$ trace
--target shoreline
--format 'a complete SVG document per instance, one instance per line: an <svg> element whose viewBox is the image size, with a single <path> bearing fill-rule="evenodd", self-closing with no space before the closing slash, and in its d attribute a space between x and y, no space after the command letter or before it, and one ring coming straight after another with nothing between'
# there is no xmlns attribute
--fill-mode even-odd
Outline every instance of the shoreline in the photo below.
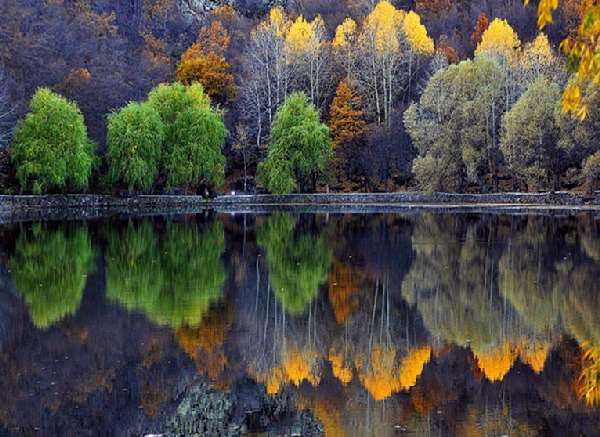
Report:
<svg viewBox="0 0 600 437"><path fill-rule="evenodd" d="M268 213L276 211L338 213L369 213L402 212L425 210L443 212L529 214L527 213L547 214L592 212L600 214L600 193L588 197L566 192L544 193L510 193L476 194L398 192L394 193L330 193L275 195L225 195L210 199L188 195L143 195L127 197L117 197L106 195L73 194L69 195L18 195L0 196L0 223L43 220L67 220L99 218L116 215L171 215L200 213L211 210L220 213Z"/></svg>

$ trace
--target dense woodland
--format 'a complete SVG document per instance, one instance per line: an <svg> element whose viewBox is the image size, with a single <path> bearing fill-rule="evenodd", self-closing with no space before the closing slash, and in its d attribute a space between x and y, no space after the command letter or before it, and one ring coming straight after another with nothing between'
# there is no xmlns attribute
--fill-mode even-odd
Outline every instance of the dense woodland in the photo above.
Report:
<svg viewBox="0 0 600 437"><path fill-rule="evenodd" d="M404 189L483 192L503 190L593 189L600 175L600 6L596 0L563 0L554 11L552 1L526 5L516 0L455 1L291 0L287 2L209 2L182 0L4 0L0 6L0 186L2 192L199 192L265 190L278 193L298 191L376 191Z"/></svg>

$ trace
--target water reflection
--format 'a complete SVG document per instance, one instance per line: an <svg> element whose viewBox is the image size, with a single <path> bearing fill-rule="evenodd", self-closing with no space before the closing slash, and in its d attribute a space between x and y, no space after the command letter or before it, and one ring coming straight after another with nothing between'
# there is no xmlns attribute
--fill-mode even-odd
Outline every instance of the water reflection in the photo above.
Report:
<svg viewBox="0 0 600 437"><path fill-rule="evenodd" d="M24 225L1 228L0 326L11 326L0 333L0 432L26 434L42 428L50 435L78 434L130 434L168 431L170 420L187 388L200 378L219 390L239 393L240 385L253 383L269 395L292 399L298 409L308 409L319 419L327 435L391 435L401 430L428 435L524 435L557 434L594 435L600 426L600 415L595 406L600 400L600 285L600 220L590 215L571 217L450 214L358 215L277 215L108 220L76 224Z"/></svg>
<svg viewBox="0 0 600 437"><path fill-rule="evenodd" d="M37 224L30 229L23 230L17 240L15 250L8 263L15 285L23 297L34 325L39 328L44 329L68 315L74 314L79 308L88 273L94 268L94 254L90 238L85 226L74 227L70 226L53 229Z"/></svg>
<svg viewBox="0 0 600 437"><path fill-rule="evenodd" d="M107 254L107 297L121 304L130 311L142 311L151 320L159 324L177 328L185 326L193 328L198 326L211 305L220 299L225 276L225 271L221 259L224 249L224 233L222 224L215 222L202 231L192 224L182 223L168 223L163 233L160 237L149 222L131 223L123 230L119 231L112 227L106 230L108 243Z"/></svg>
<svg viewBox="0 0 600 437"><path fill-rule="evenodd" d="M302 314L307 306L312 302L319 292L319 286L325 282L327 278L331 261L331 251L323 235L312 235L306 230L297 229L297 218L290 215L274 214L257 225L256 235L257 243L265 249L270 283L275 294L279 299L285 310L291 314Z"/></svg>

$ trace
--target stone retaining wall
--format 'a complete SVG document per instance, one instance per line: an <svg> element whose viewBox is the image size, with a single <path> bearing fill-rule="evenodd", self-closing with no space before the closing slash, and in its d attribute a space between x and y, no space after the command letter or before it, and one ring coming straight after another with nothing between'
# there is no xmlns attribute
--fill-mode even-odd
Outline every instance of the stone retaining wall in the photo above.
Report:
<svg viewBox="0 0 600 437"><path fill-rule="evenodd" d="M515 193L469 194L398 192L396 193L357 193L269 195L227 195L208 200L199 196L177 195L145 195L126 197L117 197L102 195L48 195L36 196L30 195L0 196L0 213L7 214L29 211L40 211L77 209L82 210L105 209L113 209L132 212L149 212L162 210L195 209L258 205L350 205L359 207L361 205L391 205L414 204L445 205L505 205L576 206L600 206L600 194L587 198L567 192L545 193Z"/></svg>
<svg viewBox="0 0 600 437"><path fill-rule="evenodd" d="M545 193L508 193L474 194L432 193L408 192L399 192L397 193L364 193L306 194L292 194L281 196L268 194L262 195L250 195L220 196L214 200L212 204L223 205L265 205L269 204L298 205L340 205L365 205L374 204L385 205L404 204L459 205L464 204L475 205L544 205L567 206L600 205L600 194L590 197L585 197L567 192Z"/></svg>

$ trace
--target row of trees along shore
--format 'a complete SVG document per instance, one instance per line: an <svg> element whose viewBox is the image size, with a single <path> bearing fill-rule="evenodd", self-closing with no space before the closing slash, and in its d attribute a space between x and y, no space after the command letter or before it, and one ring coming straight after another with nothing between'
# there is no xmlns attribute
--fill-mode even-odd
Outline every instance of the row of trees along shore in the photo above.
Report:
<svg viewBox="0 0 600 437"><path fill-rule="evenodd" d="M447 39L433 40L417 12L402 10L383 0L356 19L344 18L332 32L320 14L308 21L302 14L292 19L283 8L273 7L262 21L250 26L229 6L209 13L194 42L181 55L172 80L154 86L143 101L133 101L105 116L105 139L91 138L77 100L68 99L69 87L40 87L31 98L28 113L15 125L7 151L10 159L0 159L12 177L0 179L0 188L6 192L54 193L59 192L118 192L141 193L196 192L204 194L221 189L252 190L255 186L277 194L312 191L390 190L404 187L435 191L551 190L584 186L592 190L600 177L600 79L598 55L588 59L584 49L598 39L598 6L582 4L579 13L583 25L562 46L564 58L542 32L523 42L507 20L480 14L471 37L475 49L471 58L462 59ZM538 25L546 25L548 10L540 3ZM241 53L233 54L231 40L244 38ZM90 72L84 69L74 73L85 82ZM161 63L159 46L154 60ZM3 72L0 85L8 83Z"/></svg>

